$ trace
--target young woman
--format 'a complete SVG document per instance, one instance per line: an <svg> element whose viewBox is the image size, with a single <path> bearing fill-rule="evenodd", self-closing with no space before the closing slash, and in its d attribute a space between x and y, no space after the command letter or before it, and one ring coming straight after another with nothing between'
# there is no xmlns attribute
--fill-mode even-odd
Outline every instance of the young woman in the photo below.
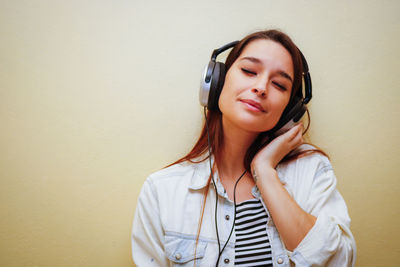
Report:
<svg viewBox="0 0 400 267"><path fill-rule="evenodd" d="M235 43L225 63L226 73L224 77L223 63L218 66L211 65L209 72L217 71L216 77L223 80L218 81L215 102L216 107L212 108L209 100L205 124L199 139L190 153L171 165L149 176L141 190L133 224L132 245L133 259L138 266L343 266L354 266L356 247L350 229L350 220L345 202L336 188L336 179L329 161L323 152L310 145L303 144L303 127L301 123L278 136L276 129L294 106L305 103L302 90L303 73L308 72L305 60L300 51L287 35L277 30L271 30L254 33ZM218 87L222 90L219 96Z"/></svg>

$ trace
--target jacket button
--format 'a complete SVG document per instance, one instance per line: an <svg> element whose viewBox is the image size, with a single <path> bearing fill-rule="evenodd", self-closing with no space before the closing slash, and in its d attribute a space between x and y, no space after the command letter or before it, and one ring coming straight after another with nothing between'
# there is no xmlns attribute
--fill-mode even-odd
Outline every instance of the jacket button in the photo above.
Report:
<svg viewBox="0 0 400 267"><path fill-rule="evenodd" d="M175 256L176 260L180 260L182 257L180 253L179 253L175 254Z"/></svg>
<svg viewBox="0 0 400 267"><path fill-rule="evenodd" d="M231 261L227 258L225 258L224 261L225 264L227 264Z"/></svg>
<svg viewBox="0 0 400 267"><path fill-rule="evenodd" d="M278 264L282 264L283 263L283 259L282 258L278 258L277 261Z"/></svg>
<svg viewBox="0 0 400 267"><path fill-rule="evenodd" d="M229 214L228 216L227 214L225 217L226 220L229 220L230 218Z"/></svg>

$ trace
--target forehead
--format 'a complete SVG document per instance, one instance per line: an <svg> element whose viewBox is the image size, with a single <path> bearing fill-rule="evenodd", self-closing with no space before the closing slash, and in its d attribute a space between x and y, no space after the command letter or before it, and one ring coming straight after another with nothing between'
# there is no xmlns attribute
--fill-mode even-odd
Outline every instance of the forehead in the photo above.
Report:
<svg viewBox="0 0 400 267"><path fill-rule="evenodd" d="M252 57L256 58L260 60L260 64L267 66L275 67L288 72L293 73L293 65L292 58L288 50L279 43L271 40L261 39L257 39L247 44L240 55L238 59L239 61L244 58L248 57Z"/></svg>

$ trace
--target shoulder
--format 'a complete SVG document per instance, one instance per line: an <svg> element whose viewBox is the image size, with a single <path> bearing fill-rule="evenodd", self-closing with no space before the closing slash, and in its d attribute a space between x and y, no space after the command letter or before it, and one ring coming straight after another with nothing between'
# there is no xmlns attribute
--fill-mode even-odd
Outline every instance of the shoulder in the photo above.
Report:
<svg viewBox="0 0 400 267"><path fill-rule="evenodd" d="M176 164L163 169L157 171L149 175L145 181L141 189L141 192L138 199L147 202L151 199L161 202L165 201L165 196L172 196L182 192L186 191L190 184L191 179L193 175L195 167L193 164L183 163L179 164Z"/></svg>
<svg viewBox="0 0 400 267"><path fill-rule="evenodd" d="M202 167L202 163L193 163L185 162L170 166L155 172L148 176L143 185L139 197L139 201L145 209L156 209L163 224L168 229L175 229L173 225L177 223L175 218L181 218L183 213L190 212L186 210L194 207L201 202L202 194L195 190L194 185L207 179L201 179L205 171Z"/></svg>
<svg viewBox="0 0 400 267"><path fill-rule="evenodd" d="M193 174L196 168L195 164L189 163L184 162L184 163L175 164L173 165L157 171L149 175L146 181L152 184L162 184L166 183L177 182L183 179L187 179L191 177Z"/></svg>
<svg viewBox="0 0 400 267"><path fill-rule="evenodd" d="M289 182L292 180L296 180L300 179L303 183L307 181L311 183L317 177L324 173L333 172L333 169L331 163L328 158L324 155L320 153L316 152L317 153L312 153L291 161L282 163L278 165L277 169L279 176L283 182ZM291 153L294 153L316 149L314 146L307 144L303 144Z"/></svg>
<svg viewBox="0 0 400 267"><path fill-rule="evenodd" d="M182 189L202 187L206 182L209 175L209 169L207 169L207 161L197 163L185 162L173 165L155 172L148 176L145 182L145 187L146 184L154 189L156 188L159 190L167 190L173 188L170 190L175 190Z"/></svg>
<svg viewBox="0 0 400 267"><path fill-rule="evenodd" d="M327 157L321 153L315 152L316 153L311 153L294 160L293 160L279 164L278 167L281 171L286 170L301 169L305 171L310 171L324 169L332 169L331 163ZM290 153L291 154L310 151L317 149L317 148L311 145L307 144L303 144Z"/></svg>
<svg viewBox="0 0 400 267"><path fill-rule="evenodd" d="M303 209L307 210L306 205L310 200L311 196L317 196L319 197L325 194L329 195L336 190L337 181L331 164L328 158L320 153L313 153L292 161L280 164L277 169L279 178L289 193ZM298 148L300 150L306 150L315 149L315 147L308 145L303 145Z"/></svg>

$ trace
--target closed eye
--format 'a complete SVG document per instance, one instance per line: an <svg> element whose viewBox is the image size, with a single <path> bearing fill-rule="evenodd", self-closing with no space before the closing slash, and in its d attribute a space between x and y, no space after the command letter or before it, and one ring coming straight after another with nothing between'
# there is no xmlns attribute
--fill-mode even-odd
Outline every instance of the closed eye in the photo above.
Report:
<svg viewBox="0 0 400 267"><path fill-rule="evenodd" d="M285 91L287 90L286 87L285 87L282 85L276 82L272 82L272 83L281 89Z"/></svg>
<svg viewBox="0 0 400 267"><path fill-rule="evenodd" d="M247 69L243 68L241 68L242 71L247 74L252 75L256 75L257 73Z"/></svg>

